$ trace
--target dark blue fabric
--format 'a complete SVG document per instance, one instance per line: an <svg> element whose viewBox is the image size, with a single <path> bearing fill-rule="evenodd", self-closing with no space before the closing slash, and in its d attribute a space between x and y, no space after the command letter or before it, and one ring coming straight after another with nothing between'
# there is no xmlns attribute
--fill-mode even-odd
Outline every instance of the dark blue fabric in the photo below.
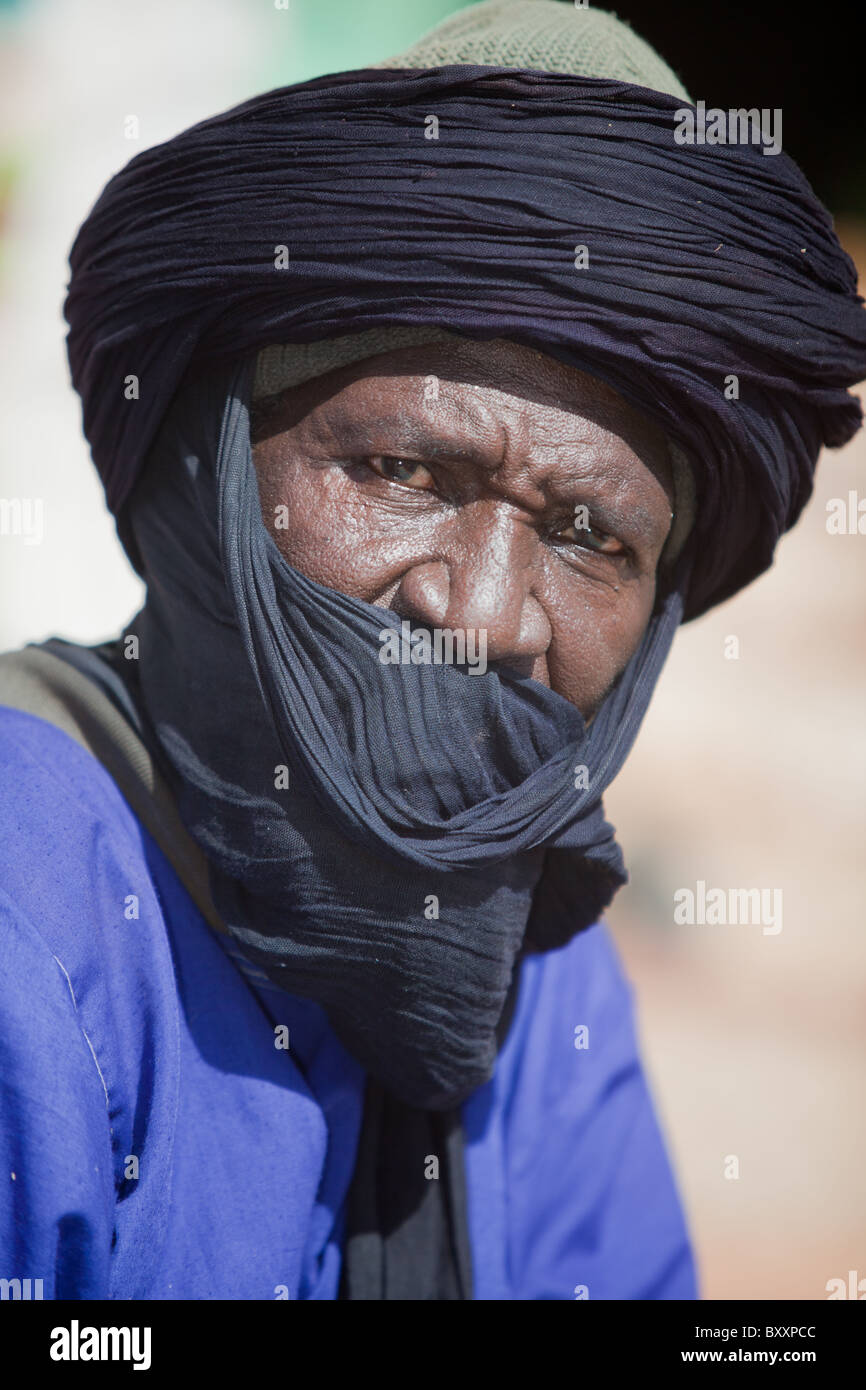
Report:
<svg viewBox="0 0 866 1390"><path fill-rule="evenodd" d="M808 499L819 447L844 443L858 427L862 412L846 389L866 376L866 321L852 263L837 242L830 217L788 155L765 156L757 145L681 145L673 139L680 99L616 81L461 65L431 70L346 72L264 94L140 154L109 183L74 242L67 306L69 359L94 457L115 513L129 495L187 364L215 365L269 343L314 340L385 324L436 324L480 339L501 336L532 345L601 377L660 423L685 451L695 475L699 507L686 617L728 596L768 566L777 540ZM137 399L126 399L123 383L130 373L140 382ZM575 270L575 246L588 247L589 266ZM725 398L727 375L739 378L739 399ZM424 138L431 113L439 118L439 140ZM289 267L276 266L278 247L288 248Z"/></svg>
<svg viewBox="0 0 866 1390"><path fill-rule="evenodd" d="M0 1278L42 1280L45 1299L335 1299L340 1271L343 1210L360 1122L363 1072L338 1042L319 1009L273 986L209 928L103 768L59 730L34 717L0 707L0 779L17 794L0 800L0 1162L5 1194L0 1210ZM687 1233L637 1054L630 993L605 926L599 924L559 951L525 960L515 1018L491 1079L465 1103L466 1161L476 1299L571 1299L582 1285L591 1299L694 1299L694 1270ZM590 1047L576 1052L571 1042L576 1024L589 1027ZM290 1027L290 1051L274 1047L274 1023ZM139 1178L126 1177L130 1154L139 1158ZM138 898L138 918L126 916L132 894Z"/></svg>

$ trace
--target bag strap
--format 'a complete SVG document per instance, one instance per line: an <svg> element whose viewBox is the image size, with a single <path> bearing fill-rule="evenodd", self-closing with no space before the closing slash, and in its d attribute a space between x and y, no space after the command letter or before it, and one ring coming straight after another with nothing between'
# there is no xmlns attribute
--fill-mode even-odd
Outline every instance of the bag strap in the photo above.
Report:
<svg viewBox="0 0 866 1390"><path fill-rule="evenodd" d="M171 794L146 747L130 723L96 684L66 661L36 646L0 654L0 703L34 715L60 728L102 764L117 786L133 813L155 840L206 920L215 930L228 935L211 899L207 859L184 827Z"/></svg>

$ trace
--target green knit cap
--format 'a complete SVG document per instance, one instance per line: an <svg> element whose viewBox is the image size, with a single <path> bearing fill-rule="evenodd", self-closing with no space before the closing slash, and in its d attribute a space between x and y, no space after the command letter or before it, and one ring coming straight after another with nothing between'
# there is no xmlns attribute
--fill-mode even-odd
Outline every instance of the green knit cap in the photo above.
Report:
<svg viewBox="0 0 866 1390"><path fill-rule="evenodd" d="M680 81L654 50L615 15L588 5L584 7L558 0L484 0L451 16L399 55L369 66L376 68L429 68L463 63L543 70L580 76L619 80L691 100Z"/></svg>

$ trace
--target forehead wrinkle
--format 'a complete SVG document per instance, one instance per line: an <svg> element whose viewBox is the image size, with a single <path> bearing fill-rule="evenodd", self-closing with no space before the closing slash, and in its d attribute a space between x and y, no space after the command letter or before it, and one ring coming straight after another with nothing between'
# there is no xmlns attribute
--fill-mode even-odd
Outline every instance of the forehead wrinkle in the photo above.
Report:
<svg viewBox="0 0 866 1390"><path fill-rule="evenodd" d="M645 490L652 484L653 476L643 459L627 446L621 459L612 452L610 440L596 441L589 439L562 445L556 440L550 441L555 455L543 464L535 457L533 470L528 472L528 465L519 469L517 478L506 468L502 482L503 495L510 486L516 491L527 482L535 495L531 499L528 490L520 499L520 504L537 510L560 508L571 513L578 504L586 504L597 525L636 538L652 539L659 530L660 518Z"/></svg>
<svg viewBox="0 0 866 1390"><path fill-rule="evenodd" d="M363 436L370 441L377 430L382 435L392 434L400 438L403 444L430 458L449 457L477 463L492 472L500 466L507 446L507 432L495 406L485 401L479 392L472 393L443 391L433 406L423 400L423 377L412 379L411 391L386 391L384 400L356 402L337 395L322 403L322 424L330 433ZM390 379L389 385L411 380L404 376Z"/></svg>
<svg viewBox="0 0 866 1390"><path fill-rule="evenodd" d="M552 504L565 502L570 505L589 491L606 493L613 500L624 490L628 492L633 479L620 461L611 456L611 441L606 439L570 437L564 442L555 421L546 428L535 423L530 440L525 437L531 431L521 430L524 435L520 450L515 456L506 458L502 472L504 483L514 485L529 484L537 495ZM511 432L506 425L506 434L510 437Z"/></svg>
<svg viewBox="0 0 866 1390"><path fill-rule="evenodd" d="M545 429L526 407L526 400L505 387L488 388L473 386L471 397L461 393L448 394L456 417L467 426L477 430L480 425L485 436L484 443L494 461L489 471L499 474L499 491L526 486L533 494L532 501L526 496L524 504L539 507L547 505L550 485L545 475L558 466L555 460L543 464L534 446L535 438L549 433L555 436L556 428L553 422Z"/></svg>
<svg viewBox="0 0 866 1390"><path fill-rule="evenodd" d="M444 455L474 458L476 450L441 430L441 426L416 410L395 404L391 407L382 404L358 406L348 401L331 398L309 417L312 428L339 441L363 442L372 448L378 434L379 440L391 434L399 439L402 445L429 456Z"/></svg>
<svg viewBox="0 0 866 1390"><path fill-rule="evenodd" d="M610 486L604 489L604 495L595 506L600 519L605 516L611 521L619 520L621 524L626 524L630 533L651 537L659 528L660 516L647 501L641 500L646 494L644 485L650 485L653 475L639 455L629 451L629 462L637 462L641 469L638 473L623 471L608 459L599 460L599 470L609 482ZM592 473L583 481L592 484L598 479L598 473Z"/></svg>
<svg viewBox="0 0 866 1390"><path fill-rule="evenodd" d="M444 398L448 410L457 426L466 430L489 458L495 460L496 468L504 458L509 447L509 434L501 413L486 397L487 389L468 383L463 390L446 389L440 392L440 403ZM442 386L453 389L454 383L446 382Z"/></svg>
<svg viewBox="0 0 866 1390"><path fill-rule="evenodd" d="M595 471L600 451L610 453L613 444L639 463L645 462L617 432L551 400L541 414L527 411L525 399L505 388L489 392L487 398L476 388L470 398L457 393L452 402L457 417L473 424L479 419L490 426L490 434L497 436L496 452L502 463L502 471L510 481L527 480L539 494L568 490L573 484L603 481L591 476ZM611 471L624 483L628 482L620 468ZM607 483L610 459L602 465ZM577 463L579 476L574 478L570 465Z"/></svg>

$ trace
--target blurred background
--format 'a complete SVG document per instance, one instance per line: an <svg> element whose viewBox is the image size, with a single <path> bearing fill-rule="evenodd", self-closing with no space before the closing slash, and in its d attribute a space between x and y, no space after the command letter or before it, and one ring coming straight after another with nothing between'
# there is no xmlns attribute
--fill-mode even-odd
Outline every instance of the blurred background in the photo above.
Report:
<svg viewBox="0 0 866 1390"><path fill-rule="evenodd" d="M857 533L856 504L866 505L864 435L820 463L815 500L781 548L776 567L739 597L681 631L634 752L606 801L633 875L609 917L636 992L645 1060L683 1193L707 1299L823 1299L830 1279L866 1278L866 1116L862 1059L866 1034L865 846L866 534ZM0 343L0 499L42 499L41 544L5 523L0 538L0 651L55 634L90 643L114 634L138 607L141 588L121 552L81 435L78 403L68 382L61 311L71 240L108 177L142 149L264 89L390 57L461 5L448 0L238 0L0 0ZM857 46L846 37L848 6L825 2L819 22L798 25L788 4L759 1L700 9L688 0L651 8L631 0L615 10L660 50L694 96L710 105L783 108L785 143L835 217L840 238L861 269L866 266L866 175ZM675 926L674 893L701 880L710 887L782 889L783 930L765 935L760 925ZM834 500L854 515L853 535L827 531Z"/></svg>

